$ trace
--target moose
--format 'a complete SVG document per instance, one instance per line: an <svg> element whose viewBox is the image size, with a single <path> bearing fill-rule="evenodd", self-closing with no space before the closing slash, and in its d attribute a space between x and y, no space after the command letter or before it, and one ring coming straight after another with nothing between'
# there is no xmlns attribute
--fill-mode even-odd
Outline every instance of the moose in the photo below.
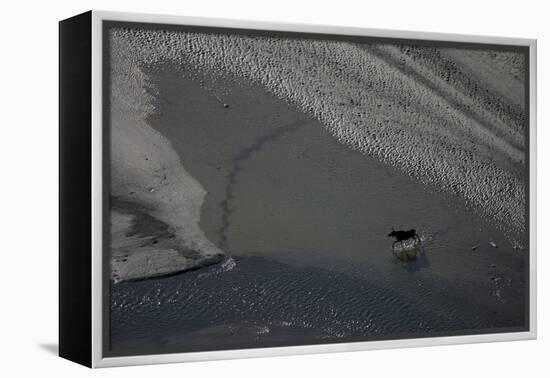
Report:
<svg viewBox="0 0 550 378"><path fill-rule="evenodd" d="M421 240L417 233L415 229L413 229L405 231L400 230L396 231L392 228L392 232L388 233L388 237L393 237L397 240L392 244L392 248L399 242L411 239L411 238L417 240L420 244Z"/></svg>

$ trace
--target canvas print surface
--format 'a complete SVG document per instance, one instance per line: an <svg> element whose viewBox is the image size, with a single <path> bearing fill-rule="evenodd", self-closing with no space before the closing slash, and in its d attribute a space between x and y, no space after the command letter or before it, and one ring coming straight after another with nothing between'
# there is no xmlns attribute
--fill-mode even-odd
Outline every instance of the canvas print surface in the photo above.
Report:
<svg viewBox="0 0 550 378"><path fill-rule="evenodd" d="M361 38L135 24L107 23L104 31L107 133L109 141L109 188L106 327L107 355L123 355L214 350L520 331L528 328L527 139L527 56L521 48L398 41Z"/></svg>

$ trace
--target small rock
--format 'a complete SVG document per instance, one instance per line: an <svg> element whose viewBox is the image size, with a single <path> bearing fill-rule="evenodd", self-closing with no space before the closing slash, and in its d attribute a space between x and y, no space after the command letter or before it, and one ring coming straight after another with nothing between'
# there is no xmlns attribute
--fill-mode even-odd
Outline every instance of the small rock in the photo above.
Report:
<svg viewBox="0 0 550 378"><path fill-rule="evenodd" d="M496 265L495 264L491 264L490 267L492 268L496 268Z"/></svg>
<svg viewBox="0 0 550 378"><path fill-rule="evenodd" d="M153 189L152 187L149 191L152 193L155 191L154 187Z"/></svg>
<svg viewBox="0 0 550 378"><path fill-rule="evenodd" d="M224 108L229 108L229 105L225 103L223 105Z"/></svg>
<svg viewBox="0 0 550 378"><path fill-rule="evenodd" d="M492 240L489 244L494 248L498 248L498 247Z"/></svg>
<svg viewBox="0 0 550 378"><path fill-rule="evenodd" d="M131 191L130 190L129 195L134 195L135 193L135 191Z"/></svg>
<svg viewBox="0 0 550 378"><path fill-rule="evenodd" d="M475 245L471 247L472 251L473 251L477 250L478 246L479 245Z"/></svg>

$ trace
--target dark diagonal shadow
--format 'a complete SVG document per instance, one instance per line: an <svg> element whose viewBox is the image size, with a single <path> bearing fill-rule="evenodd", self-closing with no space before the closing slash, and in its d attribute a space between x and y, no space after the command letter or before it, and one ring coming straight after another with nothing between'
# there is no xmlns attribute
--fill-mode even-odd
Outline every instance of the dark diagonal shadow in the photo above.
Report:
<svg viewBox="0 0 550 378"><path fill-rule="evenodd" d="M270 133L256 138L254 142L249 146L244 148L232 159L233 167L232 171L227 175L228 181L225 192L225 199L221 202L222 214L222 225L219 231L219 244L222 249L226 250L226 240L227 242L226 231L229 226L229 220L232 210L230 207L230 203L234 198L233 188L237 181L237 177L242 170L242 163L259 151L267 144L277 140L284 136L285 134L296 131L302 126L308 122L304 120L300 119L287 125L276 129Z"/></svg>
<svg viewBox="0 0 550 378"><path fill-rule="evenodd" d="M59 352L59 348L57 343L39 343L37 346L41 349L49 353L57 356Z"/></svg>

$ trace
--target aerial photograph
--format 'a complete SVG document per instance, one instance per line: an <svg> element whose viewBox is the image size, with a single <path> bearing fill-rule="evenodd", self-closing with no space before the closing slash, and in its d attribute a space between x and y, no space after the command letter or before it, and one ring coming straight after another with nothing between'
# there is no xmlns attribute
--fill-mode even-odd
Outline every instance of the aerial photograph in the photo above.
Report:
<svg viewBox="0 0 550 378"><path fill-rule="evenodd" d="M524 49L507 46L381 39L351 36L111 22L104 35L105 127L108 142L108 210L106 264L108 292L106 315L108 354L114 356L272 347L524 331L529 327L528 162L528 57Z"/></svg>

